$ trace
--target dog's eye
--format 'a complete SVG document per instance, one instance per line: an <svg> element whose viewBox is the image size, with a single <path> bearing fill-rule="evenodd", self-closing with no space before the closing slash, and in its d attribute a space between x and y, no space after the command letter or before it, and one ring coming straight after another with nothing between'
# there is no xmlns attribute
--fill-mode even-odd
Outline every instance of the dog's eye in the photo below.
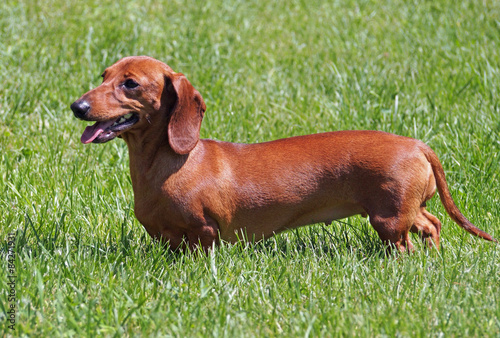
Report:
<svg viewBox="0 0 500 338"><path fill-rule="evenodd" d="M123 84L125 87L125 88L129 89L133 89L139 86L139 84L135 81L131 79L127 79Z"/></svg>

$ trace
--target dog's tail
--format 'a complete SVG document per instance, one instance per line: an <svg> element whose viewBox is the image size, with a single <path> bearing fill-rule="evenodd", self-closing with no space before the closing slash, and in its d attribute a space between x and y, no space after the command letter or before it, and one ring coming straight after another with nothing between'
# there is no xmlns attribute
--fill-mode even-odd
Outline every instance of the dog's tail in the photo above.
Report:
<svg viewBox="0 0 500 338"><path fill-rule="evenodd" d="M468 232L474 235L489 241L499 242L487 233L477 227L466 218L457 207L450 193L443 168L435 152L429 147L425 145L423 151L432 168L436 182L437 187L441 201L447 213L457 224Z"/></svg>

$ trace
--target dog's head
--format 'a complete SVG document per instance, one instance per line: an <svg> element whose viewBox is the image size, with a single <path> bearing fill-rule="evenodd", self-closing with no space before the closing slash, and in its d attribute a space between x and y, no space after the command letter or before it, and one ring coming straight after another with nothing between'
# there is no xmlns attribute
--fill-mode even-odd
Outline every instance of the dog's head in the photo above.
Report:
<svg viewBox="0 0 500 338"><path fill-rule="evenodd" d="M103 143L111 140L116 137L130 133L143 133L152 127L165 133L168 138L169 145L177 154L188 154L198 142L201 123L206 107L201 95L193 87L183 74L174 72L170 67L163 63L150 57L141 56L123 58L104 71L102 84L86 93L70 106L76 117L88 121L97 121L94 125L87 127L81 137L82 143Z"/></svg>

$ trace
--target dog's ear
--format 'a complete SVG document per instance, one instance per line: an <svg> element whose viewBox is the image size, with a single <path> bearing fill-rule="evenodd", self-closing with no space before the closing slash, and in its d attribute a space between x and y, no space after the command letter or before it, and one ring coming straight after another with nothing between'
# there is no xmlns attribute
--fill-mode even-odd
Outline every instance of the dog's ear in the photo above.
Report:
<svg viewBox="0 0 500 338"><path fill-rule="evenodd" d="M176 98L170 113L170 117L168 127L168 139L170 147L178 154L188 154L196 145L199 140L200 129L206 106L200 94L191 84L184 75L180 73L169 75L164 79L172 84L165 83L174 94Z"/></svg>

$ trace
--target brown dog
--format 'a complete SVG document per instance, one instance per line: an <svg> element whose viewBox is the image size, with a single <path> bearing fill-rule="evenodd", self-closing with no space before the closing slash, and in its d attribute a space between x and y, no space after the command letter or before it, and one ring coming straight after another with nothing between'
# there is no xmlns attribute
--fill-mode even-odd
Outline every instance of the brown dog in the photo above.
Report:
<svg viewBox="0 0 500 338"><path fill-rule="evenodd" d="M187 242L192 249L200 244L206 249L220 239L234 243L242 234L251 239L267 238L284 230L319 222L328 222L358 214L366 215L382 240L403 251L413 249L408 232L416 232L431 245L439 247L440 221L424 208L437 188L446 211L456 223L472 234L494 242L492 237L475 226L464 217L452 200L441 164L433 151L421 141L377 131L342 131L295 137L257 144L238 144L199 139L199 131L206 107L202 98L182 73L177 73L160 61L147 57L126 57L105 70L102 84L84 95L70 106L77 118L97 122L92 126L87 127L81 138L82 143L104 143L118 136L124 139L129 148L131 176L135 197L135 214L151 236L167 241L174 249Z"/></svg>

